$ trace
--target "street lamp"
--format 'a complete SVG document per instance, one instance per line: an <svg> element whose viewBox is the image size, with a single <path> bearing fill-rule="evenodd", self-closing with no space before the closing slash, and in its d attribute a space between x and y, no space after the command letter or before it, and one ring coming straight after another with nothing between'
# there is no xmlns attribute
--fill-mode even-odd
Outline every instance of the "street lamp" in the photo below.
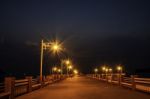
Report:
<svg viewBox="0 0 150 99"><path fill-rule="evenodd" d="M65 63L67 66L66 70L67 68L67 76L68 74L68 67L70 64L70 60L69 59L65 61Z"/></svg>
<svg viewBox="0 0 150 99"><path fill-rule="evenodd" d="M71 65L67 68L70 70L73 68Z"/></svg>
<svg viewBox="0 0 150 99"><path fill-rule="evenodd" d="M112 68L109 68L108 70L111 74L112 72Z"/></svg>
<svg viewBox="0 0 150 99"><path fill-rule="evenodd" d="M60 43L59 45L58 41L52 42L44 42L42 39L41 44L41 48L40 61L40 80L42 83L43 69L43 50L49 49L54 53L58 52L62 49Z"/></svg>
<svg viewBox="0 0 150 99"><path fill-rule="evenodd" d="M98 70L96 67L94 70L95 74L99 71Z"/></svg>
<svg viewBox="0 0 150 99"><path fill-rule="evenodd" d="M122 66L117 66L117 71L120 73L122 73Z"/></svg>
<svg viewBox="0 0 150 99"><path fill-rule="evenodd" d="M106 73L106 75L109 70L107 67L105 70Z"/></svg>
<svg viewBox="0 0 150 99"><path fill-rule="evenodd" d="M108 71L109 71L109 75L112 76L113 71L112 68L109 68Z"/></svg>
<svg viewBox="0 0 150 99"><path fill-rule="evenodd" d="M105 71L106 69L106 67L104 65L102 68L102 71Z"/></svg>
<svg viewBox="0 0 150 99"><path fill-rule="evenodd" d="M70 64L71 63L69 59L65 60L61 60L61 76L63 73L63 65L67 66L67 70L68 68L68 67Z"/></svg>
<svg viewBox="0 0 150 99"><path fill-rule="evenodd" d="M58 70L57 67L53 67L52 69L52 73L57 71Z"/></svg>
<svg viewBox="0 0 150 99"><path fill-rule="evenodd" d="M74 69L74 71L73 71L76 76L78 74L78 70Z"/></svg>
<svg viewBox="0 0 150 99"><path fill-rule="evenodd" d="M61 73L61 69L56 70L59 72L57 73Z"/></svg>
<svg viewBox="0 0 150 99"><path fill-rule="evenodd" d="M70 65L70 66L67 67L70 74L70 70L74 67Z"/></svg>
<svg viewBox="0 0 150 99"><path fill-rule="evenodd" d="M70 63L70 61L68 60L66 60L66 65L69 65Z"/></svg>

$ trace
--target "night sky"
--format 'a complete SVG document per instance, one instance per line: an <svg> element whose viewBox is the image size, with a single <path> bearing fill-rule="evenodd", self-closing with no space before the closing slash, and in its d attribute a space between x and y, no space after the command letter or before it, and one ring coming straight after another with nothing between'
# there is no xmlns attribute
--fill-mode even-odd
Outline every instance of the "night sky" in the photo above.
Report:
<svg viewBox="0 0 150 99"><path fill-rule="evenodd" d="M28 74L32 75L35 74L39 74L40 52L40 43L41 39L48 40L52 40L58 38L62 42L66 50L58 56L53 55L47 51L44 52L44 73L48 73L50 68L55 64L59 64L59 58L70 57L77 68L82 72L87 73L97 66L105 64L109 65L113 67L117 64L123 64L126 71L134 73L139 69L150 69L150 8L150 4L149 0L86 0L31 0L1 0L0 3L0 70L7 74L12 75L21 74L19 75Z"/></svg>

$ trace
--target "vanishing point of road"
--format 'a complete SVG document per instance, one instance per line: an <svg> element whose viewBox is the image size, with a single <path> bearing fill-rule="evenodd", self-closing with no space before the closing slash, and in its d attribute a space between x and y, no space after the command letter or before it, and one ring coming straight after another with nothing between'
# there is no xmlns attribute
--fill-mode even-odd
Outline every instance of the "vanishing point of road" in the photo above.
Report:
<svg viewBox="0 0 150 99"><path fill-rule="evenodd" d="M36 90L30 93L18 97L15 99L150 99L150 95L148 94L136 91L135 91L118 86L110 84L105 83L97 80L92 79L82 76L81 77L77 77L69 78L63 81L53 84L50 85L38 90Z"/></svg>

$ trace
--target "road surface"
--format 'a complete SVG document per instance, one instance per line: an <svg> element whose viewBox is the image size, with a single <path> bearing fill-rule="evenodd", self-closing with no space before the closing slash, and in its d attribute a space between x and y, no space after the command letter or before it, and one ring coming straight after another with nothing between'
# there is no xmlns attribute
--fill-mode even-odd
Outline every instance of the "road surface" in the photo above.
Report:
<svg viewBox="0 0 150 99"><path fill-rule="evenodd" d="M118 86L109 84L96 80L85 77L72 77L74 78L69 78L65 80L58 83L53 84L38 90L32 92L18 97L15 99L150 99L150 95L148 94L136 91L131 91L133 90L128 89Z"/></svg>

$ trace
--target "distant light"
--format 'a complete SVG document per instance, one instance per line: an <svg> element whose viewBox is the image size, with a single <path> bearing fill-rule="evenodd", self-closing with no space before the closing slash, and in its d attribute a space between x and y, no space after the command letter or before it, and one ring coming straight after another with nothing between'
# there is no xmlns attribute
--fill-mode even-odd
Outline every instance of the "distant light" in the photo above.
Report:
<svg viewBox="0 0 150 99"><path fill-rule="evenodd" d="M68 60L66 60L66 64L69 65L70 63L70 61Z"/></svg>
<svg viewBox="0 0 150 99"><path fill-rule="evenodd" d="M106 69L105 65L104 67L103 65L102 70L105 71Z"/></svg>
<svg viewBox="0 0 150 99"><path fill-rule="evenodd" d="M110 69L107 71L112 72L112 68L108 68Z"/></svg>
<svg viewBox="0 0 150 99"><path fill-rule="evenodd" d="M107 68L106 67L105 72L108 72L109 69Z"/></svg>
<svg viewBox="0 0 150 99"><path fill-rule="evenodd" d="M73 67L71 65L67 68L72 69Z"/></svg>
<svg viewBox="0 0 150 99"><path fill-rule="evenodd" d="M118 71L122 71L122 67L120 66L118 66L117 69Z"/></svg>
<svg viewBox="0 0 150 99"><path fill-rule="evenodd" d="M61 71L61 69L58 69L59 74Z"/></svg>
<svg viewBox="0 0 150 99"><path fill-rule="evenodd" d="M74 69L76 70L73 71L76 76L78 74L78 70Z"/></svg>
<svg viewBox="0 0 150 99"><path fill-rule="evenodd" d="M53 67L52 71L53 69L53 71L57 71L57 67Z"/></svg>
<svg viewBox="0 0 150 99"><path fill-rule="evenodd" d="M97 73L98 71L97 67L96 69L95 67L94 72Z"/></svg>

